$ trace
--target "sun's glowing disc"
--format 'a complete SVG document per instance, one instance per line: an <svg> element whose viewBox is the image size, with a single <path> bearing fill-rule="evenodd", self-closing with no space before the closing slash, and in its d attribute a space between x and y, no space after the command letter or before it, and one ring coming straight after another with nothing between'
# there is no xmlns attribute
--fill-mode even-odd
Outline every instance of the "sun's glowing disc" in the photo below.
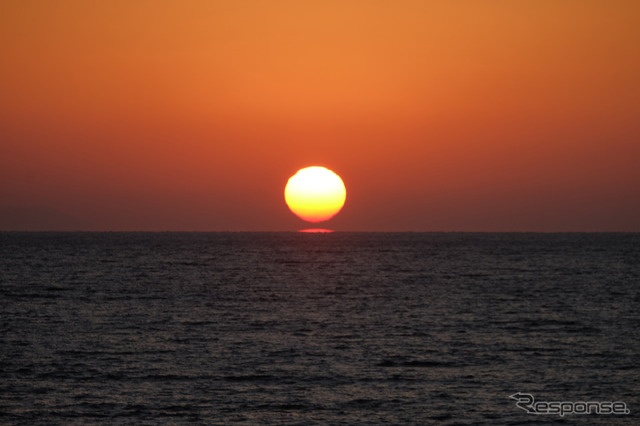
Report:
<svg viewBox="0 0 640 426"><path fill-rule="evenodd" d="M314 166L302 169L289 179L285 188L285 201L292 212L302 219L314 223L328 220L338 213L342 208L346 199L346 190L343 182L337 174L323 167Z"/></svg>

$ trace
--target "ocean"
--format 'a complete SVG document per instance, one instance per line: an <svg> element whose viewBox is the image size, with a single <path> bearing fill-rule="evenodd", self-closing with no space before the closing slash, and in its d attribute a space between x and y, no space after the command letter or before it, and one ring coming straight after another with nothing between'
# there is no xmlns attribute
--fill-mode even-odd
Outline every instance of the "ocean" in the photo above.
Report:
<svg viewBox="0 0 640 426"><path fill-rule="evenodd" d="M640 424L640 234L608 233L537 234L533 233L31 233L0 232L0 422L8 424L122 424L195 423L206 424L523 424L557 422L572 424Z"/></svg>

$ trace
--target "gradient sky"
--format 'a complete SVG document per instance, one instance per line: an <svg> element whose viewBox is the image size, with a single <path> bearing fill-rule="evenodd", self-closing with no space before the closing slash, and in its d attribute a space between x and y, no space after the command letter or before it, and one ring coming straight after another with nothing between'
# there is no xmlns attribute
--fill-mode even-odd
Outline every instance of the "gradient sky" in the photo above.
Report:
<svg viewBox="0 0 640 426"><path fill-rule="evenodd" d="M635 0L427 1L338 0L120 1L0 0L0 229L183 230L294 230L309 227L289 211L282 196L287 179L303 166L322 165L340 174L347 186L347 202L341 213L321 226L341 231L640 231L640 2Z"/></svg>

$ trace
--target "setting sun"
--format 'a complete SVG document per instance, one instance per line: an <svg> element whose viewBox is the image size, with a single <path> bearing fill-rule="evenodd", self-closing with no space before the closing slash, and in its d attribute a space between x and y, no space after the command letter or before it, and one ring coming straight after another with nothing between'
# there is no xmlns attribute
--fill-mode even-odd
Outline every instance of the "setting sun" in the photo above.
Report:
<svg viewBox="0 0 640 426"><path fill-rule="evenodd" d="M328 220L340 211L346 200L346 190L343 182L337 174L323 167L309 167L300 170L288 180L285 190L285 201L292 212L302 219L311 222L319 222Z"/></svg>

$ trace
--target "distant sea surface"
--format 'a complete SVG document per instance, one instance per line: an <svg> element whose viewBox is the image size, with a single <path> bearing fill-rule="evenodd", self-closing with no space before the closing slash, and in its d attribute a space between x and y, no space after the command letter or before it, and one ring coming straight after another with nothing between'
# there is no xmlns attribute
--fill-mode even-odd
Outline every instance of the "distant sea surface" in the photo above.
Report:
<svg viewBox="0 0 640 426"><path fill-rule="evenodd" d="M254 424L524 424L554 421L585 424L640 424L640 234L364 233L336 233L328 234L284 233L0 233L0 423L17 424L155 423ZM510 394L530 394L538 401L621 401L631 412L626 415L533 415L517 407Z"/></svg>

